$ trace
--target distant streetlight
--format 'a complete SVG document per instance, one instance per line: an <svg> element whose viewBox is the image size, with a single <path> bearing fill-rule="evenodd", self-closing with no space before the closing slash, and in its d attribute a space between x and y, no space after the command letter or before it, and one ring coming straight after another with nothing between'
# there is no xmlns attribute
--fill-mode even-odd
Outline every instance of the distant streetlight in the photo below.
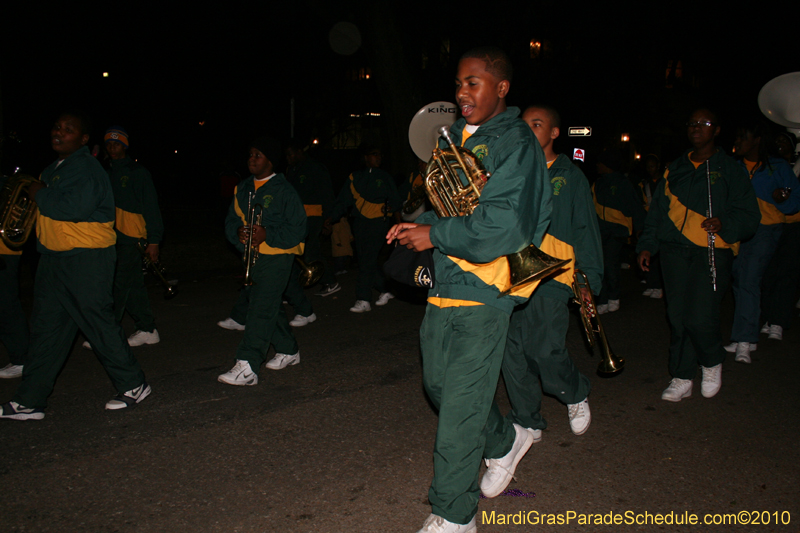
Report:
<svg viewBox="0 0 800 533"><path fill-rule="evenodd" d="M313 139L312 142L312 144L317 145L319 144L319 140L317 139Z"/></svg>
<svg viewBox="0 0 800 533"><path fill-rule="evenodd" d="M529 44L530 48L530 55L531 59L536 59L539 55L541 51L542 43L538 41L532 39Z"/></svg>
<svg viewBox="0 0 800 533"><path fill-rule="evenodd" d="M630 137L628 133L623 133L621 136L621 140L622 142L626 142L630 141Z"/></svg>
<svg viewBox="0 0 800 533"><path fill-rule="evenodd" d="M105 78L108 78L109 77L109 73L107 72L103 72L102 76Z"/></svg>

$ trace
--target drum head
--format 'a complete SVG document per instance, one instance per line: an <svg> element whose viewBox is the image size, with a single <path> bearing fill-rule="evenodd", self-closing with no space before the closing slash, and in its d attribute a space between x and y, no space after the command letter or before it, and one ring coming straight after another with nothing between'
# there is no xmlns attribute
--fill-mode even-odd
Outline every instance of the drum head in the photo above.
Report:
<svg viewBox="0 0 800 533"><path fill-rule="evenodd" d="M440 101L429 104L421 108L412 118L409 128L409 142L412 149L418 158L423 161L430 160L433 150L437 145L439 137L438 129L443 126L451 126L457 119L457 106L451 102Z"/></svg>

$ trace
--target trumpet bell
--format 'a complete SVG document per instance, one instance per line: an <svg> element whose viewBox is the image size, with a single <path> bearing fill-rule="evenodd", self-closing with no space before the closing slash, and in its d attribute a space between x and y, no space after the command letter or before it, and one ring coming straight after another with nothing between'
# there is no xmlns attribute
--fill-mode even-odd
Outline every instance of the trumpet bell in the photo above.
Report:
<svg viewBox="0 0 800 533"><path fill-rule="evenodd" d="M607 354L603 354L603 357L598 367L597 372L601 374L616 374L624 369L625 360L623 358L617 357L612 353L611 354L610 347Z"/></svg>
<svg viewBox="0 0 800 533"><path fill-rule="evenodd" d="M301 286L307 288L316 284L322 278L325 268L323 261L313 261L307 264L296 255L296 259L302 269L299 280Z"/></svg>

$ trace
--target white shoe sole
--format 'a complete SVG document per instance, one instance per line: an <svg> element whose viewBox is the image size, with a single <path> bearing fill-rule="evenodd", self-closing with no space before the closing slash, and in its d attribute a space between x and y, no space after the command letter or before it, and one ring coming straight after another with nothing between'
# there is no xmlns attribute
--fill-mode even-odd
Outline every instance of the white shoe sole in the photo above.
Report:
<svg viewBox="0 0 800 533"><path fill-rule="evenodd" d="M525 441L516 456L509 470L511 472L515 473L519 463L533 444L534 440L532 432L523 429L525 436ZM487 493L481 487L481 493L487 498L493 498L499 495L507 488L514 476L511 473L506 480L501 483L502 487L494 489Z"/></svg>

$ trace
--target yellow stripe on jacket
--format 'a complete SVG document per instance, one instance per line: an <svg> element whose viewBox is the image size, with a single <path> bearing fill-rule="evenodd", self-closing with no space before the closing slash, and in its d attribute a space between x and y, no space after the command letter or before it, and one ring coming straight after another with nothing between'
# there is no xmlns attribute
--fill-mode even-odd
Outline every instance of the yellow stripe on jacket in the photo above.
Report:
<svg viewBox="0 0 800 533"><path fill-rule="evenodd" d="M681 203L677 197L671 194L669 187L669 181L665 185L665 194L669 202L669 217L678 230L694 244L701 247L708 247L708 233L700 226L708 217L689 209ZM736 254L738 254L739 244L738 242L730 244L726 242L717 234L715 241L715 248L730 248Z"/></svg>
<svg viewBox="0 0 800 533"><path fill-rule="evenodd" d="M557 271L557 275L548 277L547 279L553 279L558 282L571 287L573 282L576 258L573 246L556 238L546 233L541 244L540 250L548 255L562 259L572 259L569 263Z"/></svg>
<svg viewBox="0 0 800 533"><path fill-rule="evenodd" d="M355 188L353 175L351 173L350 178L350 189L355 202L356 207L363 217L370 219L375 219L384 217L383 209L384 205L383 203L378 204L378 203L369 202L360 195Z"/></svg>
<svg viewBox="0 0 800 533"><path fill-rule="evenodd" d="M772 225L785 223L787 219L786 215L779 211L776 206L769 202L765 201L760 198L757 198L760 212L761 212L761 224L766 225Z"/></svg>
<svg viewBox="0 0 800 533"><path fill-rule="evenodd" d="M632 217L625 216L621 211L612 208L606 207L598 203L595 195L594 198L594 203L596 212L600 219L604 221L621 225L627 228L629 236L633 233L633 226Z"/></svg>
<svg viewBox="0 0 800 533"><path fill-rule="evenodd" d="M130 237L141 239L145 239L147 236L146 223L142 214L134 213L126 211L118 207L115 208L116 216L116 229L123 234Z"/></svg>
<svg viewBox="0 0 800 533"><path fill-rule="evenodd" d="M307 217L317 216L320 217L323 215L322 205L318 204L317 205L309 204L304 204L304 209Z"/></svg>
<svg viewBox="0 0 800 533"><path fill-rule="evenodd" d="M55 220L38 213L37 218L36 229L39 242L49 250L58 252L71 250L77 248L99 249L113 246L116 242L116 237L113 221L105 222L70 222Z"/></svg>

